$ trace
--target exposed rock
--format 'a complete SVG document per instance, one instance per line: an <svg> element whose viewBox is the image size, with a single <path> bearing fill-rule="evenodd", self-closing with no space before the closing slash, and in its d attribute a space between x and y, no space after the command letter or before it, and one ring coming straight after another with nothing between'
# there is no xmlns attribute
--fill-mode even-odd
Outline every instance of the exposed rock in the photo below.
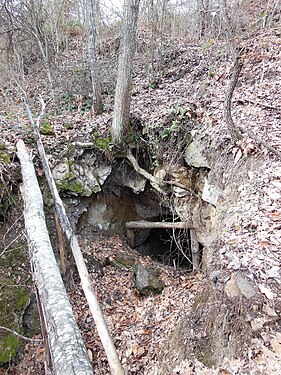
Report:
<svg viewBox="0 0 281 375"><path fill-rule="evenodd" d="M256 294L255 290L251 284L251 282L245 277L238 273L239 274L234 274L232 275L230 280L226 283L224 290L228 297L231 298L238 297L242 295L248 299L252 298Z"/></svg>
<svg viewBox="0 0 281 375"><path fill-rule="evenodd" d="M236 278L236 283L242 295L248 299L249 299L255 296L256 294L254 287L253 287L251 282L245 277L240 274L238 274Z"/></svg>
<svg viewBox="0 0 281 375"><path fill-rule="evenodd" d="M202 194L202 199L206 202L211 204L215 206L217 205L218 200L220 193L220 189L214 185L210 184L207 178L205 178L205 182Z"/></svg>
<svg viewBox="0 0 281 375"><path fill-rule="evenodd" d="M238 286L237 286L235 278L232 276L230 280L225 284L224 290L226 294L229 298L239 297L241 295Z"/></svg>
<svg viewBox="0 0 281 375"><path fill-rule="evenodd" d="M126 186L132 189L135 194L139 194L140 192L144 191L146 184L146 179L143 178L139 176L134 177L136 178L128 178L125 185Z"/></svg>
<svg viewBox="0 0 281 375"><path fill-rule="evenodd" d="M59 164L52 170L53 176L59 191L66 191L72 195L89 197L93 193L101 191L101 185L105 182L106 178L110 175L111 171L111 166L107 165L103 165L98 167L95 167L93 160L89 158L84 159L78 163L71 161L66 160L62 163Z"/></svg>
<svg viewBox="0 0 281 375"><path fill-rule="evenodd" d="M185 161L190 165L197 168L210 168L210 165L204 152L206 148L203 145L199 140L194 140L194 141L190 143L185 152Z"/></svg>
<svg viewBox="0 0 281 375"><path fill-rule="evenodd" d="M128 165L123 167L121 166L120 165L118 169L117 167L113 173L115 181L118 185L122 186L126 186L130 188L135 194L139 194L139 193L144 191L145 189L146 184L147 180L140 176L131 166Z"/></svg>
<svg viewBox="0 0 281 375"><path fill-rule="evenodd" d="M128 254L122 252L118 252L115 257L110 257L106 258L106 264L108 264L120 269L125 268L132 267L135 263L135 258Z"/></svg>
<svg viewBox="0 0 281 375"><path fill-rule="evenodd" d="M144 267L144 266L140 264L136 264L133 268L135 276L135 286L138 291L142 294L144 295L157 294L161 292L163 288L163 284L161 280L159 277L157 270L151 267Z"/></svg>

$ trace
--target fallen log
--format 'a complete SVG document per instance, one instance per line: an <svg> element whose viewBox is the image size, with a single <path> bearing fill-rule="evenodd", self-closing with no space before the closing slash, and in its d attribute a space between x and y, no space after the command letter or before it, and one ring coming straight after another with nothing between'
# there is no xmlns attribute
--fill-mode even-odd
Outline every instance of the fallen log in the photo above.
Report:
<svg viewBox="0 0 281 375"><path fill-rule="evenodd" d="M24 202L24 211L25 225L27 236L32 274L37 293L42 331L44 339L46 352L48 356L45 361L46 372L54 374L75 375L79 374L92 375L93 373L86 349L72 311L57 264L47 230L43 208L43 200L34 169L31 158L27 151L23 141L22 140L17 143L17 153L21 164L23 183L21 190ZM44 335L45 331L48 335Z"/></svg>
<svg viewBox="0 0 281 375"><path fill-rule="evenodd" d="M154 222L146 221L142 220L144 221L131 221L126 223L126 228L129 229L189 229L193 228L193 227L192 223L188 222Z"/></svg>
<svg viewBox="0 0 281 375"><path fill-rule="evenodd" d="M68 239L71 249L77 268L81 282L82 287L92 315L95 322L98 333L106 354L111 372L114 375L125 375L111 336L98 301L81 251L79 243L68 218L62 201L59 194L53 177L51 171L39 131L41 120L45 112L45 104L42 98L40 96L40 102L42 106L41 112L35 123L30 108L25 101L27 111L36 139L39 155L50 190L55 203L55 208L63 231Z"/></svg>

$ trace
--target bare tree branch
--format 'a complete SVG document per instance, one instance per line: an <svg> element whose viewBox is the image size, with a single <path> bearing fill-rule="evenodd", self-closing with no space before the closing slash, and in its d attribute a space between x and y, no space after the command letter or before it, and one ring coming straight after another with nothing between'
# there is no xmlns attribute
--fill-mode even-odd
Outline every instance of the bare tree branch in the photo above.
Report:
<svg viewBox="0 0 281 375"><path fill-rule="evenodd" d="M39 344L43 343L43 340L39 339L32 339L18 333L16 331L3 326L0 326L0 330L5 331L11 333L20 338L26 341L34 343L41 343Z"/></svg>

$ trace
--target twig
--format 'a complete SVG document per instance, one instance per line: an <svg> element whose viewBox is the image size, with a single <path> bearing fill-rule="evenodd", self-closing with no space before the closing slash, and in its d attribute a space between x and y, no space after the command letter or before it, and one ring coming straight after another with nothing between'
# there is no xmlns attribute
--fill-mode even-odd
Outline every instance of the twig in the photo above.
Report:
<svg viewBox="0 0 281 375"><path fill-rule="evenodd" d="M281 152L270 145L265 141L250 130L247 129L240 125L238 125L239 130L243 133L249 134L248 135L248 136L257 142L261 144L266 148L272 153L279 157L281 160Z"/></svg>
<svg viewBox="0 0 281 375"><path fill-rule="evenodd" d="M44 342L40 339L31 339L25 336L18 333L14 330L10 329L6 327L0 326L0 330L5 331L6 331L13 334L18 337L26 341L32 342L35 343L42 343Z"/></svg>

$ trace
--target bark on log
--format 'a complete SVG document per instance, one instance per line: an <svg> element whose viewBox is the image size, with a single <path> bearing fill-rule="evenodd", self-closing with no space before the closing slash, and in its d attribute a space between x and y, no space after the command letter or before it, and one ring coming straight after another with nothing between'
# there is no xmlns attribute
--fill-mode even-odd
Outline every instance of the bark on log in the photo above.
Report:
<svg viewBox="0 0 281 375"><path fill-rule="evenodd" d="M26 104L27 111L36 137L38 150L40 158L45 174L51 193L55 202L56 211L58 215L63 230L70 244L70 245L80 278L82 287L92 315L96 325L98 333L105 351L112 374L117 375L123 375L124 371L122 367L112 339L110 334L101 309L96 296L79 244L66 213L63 203L60 197L53 177L49 166L48 161L41 138L39 130L40 126L40 122L45 110L45 105L43 100L41 97L42 110L35 124L29 105Z"/></svg>
<svg viewBox="0 0 281 375"><path fill-rule="evenodd" d="M126 223L126 228L129 229L171 229L169 228L178 229L189 229L193 228L193 227L192 223L186 222L159 222L139 221L131 221Z"/></svg>
<svg viewBox="0 0 281 375"><path fill-rule="evenodd" d="M24 215L33 277L40 301L43 315L43 319L48 336L48 343L51 360L52 374L65 375L89 375L93 374L92 368L79 330L75 320L73 314L61 277L51 245L45 221L42 196L36 177L31 158L26 149L23 140L17 143L18 156L21 164L23 180L23 186L22 193L24 200Z"/></svg>

